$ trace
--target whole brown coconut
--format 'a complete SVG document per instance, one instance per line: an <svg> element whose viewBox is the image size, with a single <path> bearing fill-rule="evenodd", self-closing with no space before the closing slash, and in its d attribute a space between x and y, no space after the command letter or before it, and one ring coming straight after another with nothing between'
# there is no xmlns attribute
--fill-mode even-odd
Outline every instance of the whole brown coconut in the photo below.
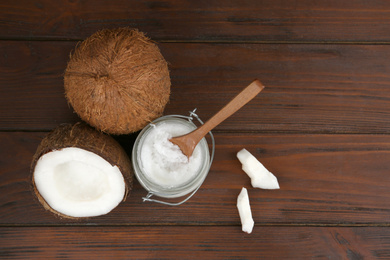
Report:
<svg viewBox="0 0 390 260"><path fill-rule="evenodd" d="M58 127L51 132L42 140L33 157L31 168L31 179L33 191L40 203L48 210L62 217L69 218L79 218L74 216L65 214L54 209L44 198L37 187L35 175L41 158L55 152L61 152L68 148L78 148L97 155L102 158L110 164L118 168L123 177L122 186L124 180L124 194L121 200L125 200L132 188L133 182L133 174L130 160L126 153L117 141L110 136L101 132L83 122L72 125L70 124L65 124ZM60 174L67 174L70 176L74 175L77 171L76 167L79 167L80 163L87 163L85 155L81 158L76 157L67 162L68 166L74 162L74 168L70 168L75 172L69 173L59 170L54 174L57 179L62 180L66 178L61 178ZM96 190L95 183L92 179L90 186L92 190ZM56 170L66 163L62 161L57 168L53 166L53 170ZM91 173L93 175L98 170L89 167L88 170L94 169ZM54 158L49 164L57 165ZM71 182L59 183L65 186ZM82 190L76 190L76 193L82 193ZM64 160L64 156L60 156L60 160ZM67 196L70 197L73 195L68 193ZM44 180L49 181L50 177ZM51 195L46 193L46 197ZM57 186L55 183L51 186ZM101 207L100 203L97 207Z"/></svg>
<svg viewBox="0 0 390 260"><path fill-rule="evenodd" d="M71 55L64 76L65 93L68 100L80 118L99 130L111 134L125 134L136 132L161 115L169 99L171 83L167 64L158 47L140 31L128 28L110 29L106 29L97 32L79 44Z"/></svg>

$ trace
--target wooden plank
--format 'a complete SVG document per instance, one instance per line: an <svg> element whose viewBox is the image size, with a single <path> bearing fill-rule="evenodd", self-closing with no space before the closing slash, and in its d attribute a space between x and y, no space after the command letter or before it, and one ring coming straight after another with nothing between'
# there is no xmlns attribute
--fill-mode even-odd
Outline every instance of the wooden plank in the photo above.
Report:
<svg viewBox="0 0 390 260"><path fill-rule="evenodd" d="M198 114L205 120L209 118L255 78L259 78L266 85L266 89L246 106L220 125L216 130L229 131L248 131L302 133L390 133L390 116L388 106L390 98L389 77L390 62L386 55L390 52L390 45L376 45L368 46L348 45L228 44L200 44L166 43L159 46L170 65L172 84L171 99L164 114L188 114L188 111L198 108ZM63 82L62 78L70 52L77 43L71 42L38 42L0 41L0 48L4 54L0 58L0 130L49 130L61 123L78 121L77 117L68 106L64 97Z"/></svg>
<svg viewBox="0 0 390 260"><path fill-rule="evenodd" d="M0 58L0 109L2 129L15 129L32 130L42 128L47 128L48 125L58 125L65 122L76 121L77 117L68 105L64 95L63 80L63 76L72 43L55 42L53 48L48 47L53 44L26 42L0 42L0 49L3 54Z"/></svg>
<svg viewBox="0 0 390 260"><path fill-rule="evenodd" d="M0 256L9 259L40 259L44 258L97 259L145 259L288 259L388 259L390 255L390 240L388 228L366 227L255 227L252 234L248 235L242 232L239 226L202 226L196 227L178 226L86 227L68 226L66 227L0 227Z"/></svg>
<svg viewBox="0 0 390 260"><path fill-rule="evenodd" d="M191 225L238 225L240 221L236 207L236 199L242 187L246 187L249 193L253 216L256 223L262 225L285 224L344 225L388 225L390 210L390 178L388 171L390 164L388 158L390 154L390 135L304 135L272 134L230 134L216 133L216 156L208 177L196 195L183 205L176 207L167 206L149 202L142 203L142 198L147 193L136 181L131 195L112 212L108 215L95 218L79 220L70 220L60 219L47 212L36 202L30 189L29 168L33 154L45 133L0 132L0 225L37 225L56 224L105 225L109 224L122 225L172 224ZM262 190L252 188L249 179L241 169L241 165L236 158L236 153L243 148L248 149L272 172L276 175L281 186L281 190ZM131 152L130 140L122 136L121 143Z"/></svg>
<svg viewBox="0 0 390 260"><path fill-rule="evenodd" d="M7 39L82 39L100 29L127 26L138 28L157 40L170 41L257 41L336 42L389 42L390 38L388 31L390 24L390 3L380 0L352 2L335 0L314 2L309 0L299 1L290 0L284 1L265 1L249 0L244 2L240 1L190 1L165 0L149 1L127 1L113 0L109 3L91 0L79 2L75 1L63 1L55 3L49 0L31 1L25 0L9 1L1 1L0 8L0 38Z"/></svg>

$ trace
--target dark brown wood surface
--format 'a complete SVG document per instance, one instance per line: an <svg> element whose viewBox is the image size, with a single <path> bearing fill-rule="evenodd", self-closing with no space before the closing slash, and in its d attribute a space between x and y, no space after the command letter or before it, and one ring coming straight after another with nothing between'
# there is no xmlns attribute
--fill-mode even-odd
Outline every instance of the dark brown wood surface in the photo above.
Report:
<svg viewBox="0 0 390 260"><path fill-rule="evenodd" d="M253 234L237 234L237 227L233 226L141 226L103 227L69 226L67 227L26 227L22 228L8 227L0 229L0 235L6 238L2 244L4 248L3 257L13 259L39 259L43 256L53 259L97 259L135 259L139 258L156 259L170 259L174 258L187 259L251 259L351 259L388 259L389 255L388 249L390 245L386 229L379 227L296 227L292 226L280 227L255 227ZM19 243L15 244L16 239Z"/></svg>
<svg viewBox="0 0 390 260"><path fill-rule="evenodd" d="M76 0L55 2L48 0L3 0L0 6L1 23L0 34L1 38L26 39L83 39L101 28L114 28L120 26L129 26L138 28L157 40L164 41L212 41L235 42L239 41L318 42L336 41L341 42L386 42L390 40L388 28L390 24L390 3L382 0L360 1L340 1L336 0L322 1L301 0L267 1L248 0L244 1L226 1L222 0L208 1L187 1L167 0L145 1L96 1L92 0L80 1Z"/></svg>
<svg viewBox="0 0 390 260"><path fill-rule="evenodd" d="M41 259L45 257L73 259L157 259L390 259L390 1L175 1L83 1L15 0L0 2L0 259ZM69 55L79 41L100 29L120 26L138 28L156 41L168 62L172 81L172 94L164 114L186 114L195 108L202 119L208 119L255 78L259 78L267 87L260 95L215 129L216 151L214 162L206 180L194 197L181 206L173 207L141 201L146 192L136 180L129 198L107 215L81 220L61 219L45 211L35 199L30 189L29 170L33 154L43 137L58 124L80 121L64 98L63 75ZM242 148L249 150L278 178L281 190L253 189L235 154ZM248 188L255 225L252 235L242 232L236 202L241 187ZM130 155L136 134L115 137Z"/></svg>

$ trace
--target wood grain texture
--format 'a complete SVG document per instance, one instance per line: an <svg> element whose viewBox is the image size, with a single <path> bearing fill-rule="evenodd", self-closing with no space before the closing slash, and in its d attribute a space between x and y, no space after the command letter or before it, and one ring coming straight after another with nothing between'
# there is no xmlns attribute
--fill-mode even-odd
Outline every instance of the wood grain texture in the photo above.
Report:
<svg viewBox="0 0 390 260"><path fill-rule="evenodd" d="M225 131L248 131L302 133L390 133L390 116L388 108L390 99L389 77L390 73L389 46L328 45L242 44L200 44L166 43L160 45L163 54L170 64L172 83L170 102L165 110L165 114L186 114L196 108L200 117L205 121L220 109L255 78L259 78L267 88L243 108L215 129ZM1 41L0 48L4 53L0 59L0 130L49 130L61 123L75 122L79 119L65 101L63 85L63 74L69 54L77 43L71 42L37 42Z"/></svg>
<svg viewBox="0 0 390 260"><path fill-rule="evenodd" d="M0 4L0 259L17 259L67 258L74 259L289 259L390 259L390 111L390 59L390 2L378 0L366 1L328 1L290 0L278 1L246 0L242 1L114 0L76 0L62 1L40 0L2 0ZM72 123L80 120L64 98L63 75L70 53L78 42L101 28L136 27L159 43L162 53L169 63L173 93L164 114L186 114L195 108L205 122L254 79L259 78L266 87L260 95L215 129L216 155L208 177L194 197L178 208L141 201L146 192L137 181L129 198L107 215L90 219L74 220L61 219L48 212L36 201L30 189L29 168L35 150L47 132L62 123ZM242 148L248 149L278 178L281 190L254 190L235 155ZM248 189L255 225L252 235L242 233L236 203L237 196L243 186ZM136 134L115 137L130 155Z"/></svg>
<svg viewBox="0 0 390 260"><path fill-rule="evenodd" d="M0 170L0 225L26 225L67 224L76 223L82 225L145 225L149 224L186 225L239 225L239 218L236 206L236 200L242 186L248 189L254 219L257 224L272 225L298 224L305 225L388 225L390 212L390 176L388 172L390 151L390 135L326 135L230 134L216 133L216 156L210 172L201 188L194 197L180 207L166 206L148 202L142 203L142 198L147 193L136 181L131 195L112 212L105 216L81 220L72 220L60 219L45 211L36 200L30 190L29 167L35 150L45 133L2 132L0 136L1 149ZM278 177L281 190L264 190L251 188L249 177L241 170L241 166L235 154L244 147L252 153L272 172ZM122 136L121 144L127 146L126 141Z"/></svg>
<svg viewBox="0 0 390 260"><path fill-rule="evenodd" d="M65 1L55 2L48 0L29 1L25 0L7 0L0 3L0 39L83 39L100 29L127 26L138 28L157 40L170 41L262 41L331 42L389 42L390 38L388 31L390 24L390 3L378 0L368 1L312 1L308 0L300 1L289 0L283 1L261 1L255 0L237 1L189 1L167 0L145 1L123 1L119 0L105 1L86 0L82 1Z"/></svg>
<svg viewBox="0 0 390 260"><path fill-rule="evenodd" d="M390 255L390 240L388 228L364 227L265 227L255 227L252 234L248 235L242 232L240 226L202 226L196 227L176 226L167 226L105 227L22 227L18 228L0 227L0 256L9 259L75 258L92 259L243 259L388 259Z"/></svg>

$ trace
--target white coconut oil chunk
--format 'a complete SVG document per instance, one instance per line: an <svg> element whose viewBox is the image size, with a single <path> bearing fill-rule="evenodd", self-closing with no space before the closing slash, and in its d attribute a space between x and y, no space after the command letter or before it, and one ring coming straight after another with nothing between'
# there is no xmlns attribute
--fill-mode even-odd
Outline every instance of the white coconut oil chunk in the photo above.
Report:
<svg viewBox="0 0 390 260"><path fill-rule="evenodd" d="M249 235L252 231L254 226L254 219L253 221L250 205L248 193L246 188L243 187L240 193L237 198L237 206L241 222L242 227L242 231L248 233Z"/></svg>
<svg viewBox="0 0 390 260"><path fill-rule="evenodd" d="M245 149L241 149L237 154L237 157L242 164L242 168L245 173L251 178L251 183L254 188L271 189L279 189L280 187L277 179L275 175L274 175L263 166L250 152Z"/></svg>
<svg viewBox="0 0 390 260"><path fill-rule="evenodd" d="M152 129L145 138L140 155L141 165L148 179L152 182L162 187L169 188L178 187L188 182L194 177L201 167L203 163L203 157L202 152L199 146L196 146L192 156L189 158L183 154L179 147L169 141L170 138L186 134L194 130L189 126L175 122L161 122Z"/></svg>
<svg viewBox="0 0 390 260"><path fill-rule="evenodd" d="M123 200L125 193L125 182L122 174L117 166L113 166L99 155L83 149L73 147L69 147L50 152L44 155L38 160L34 173L34 180L37 190L43 198L52 208L60 213L73 217L89 217L102 215L108 213L114 208Z"/></svg>

